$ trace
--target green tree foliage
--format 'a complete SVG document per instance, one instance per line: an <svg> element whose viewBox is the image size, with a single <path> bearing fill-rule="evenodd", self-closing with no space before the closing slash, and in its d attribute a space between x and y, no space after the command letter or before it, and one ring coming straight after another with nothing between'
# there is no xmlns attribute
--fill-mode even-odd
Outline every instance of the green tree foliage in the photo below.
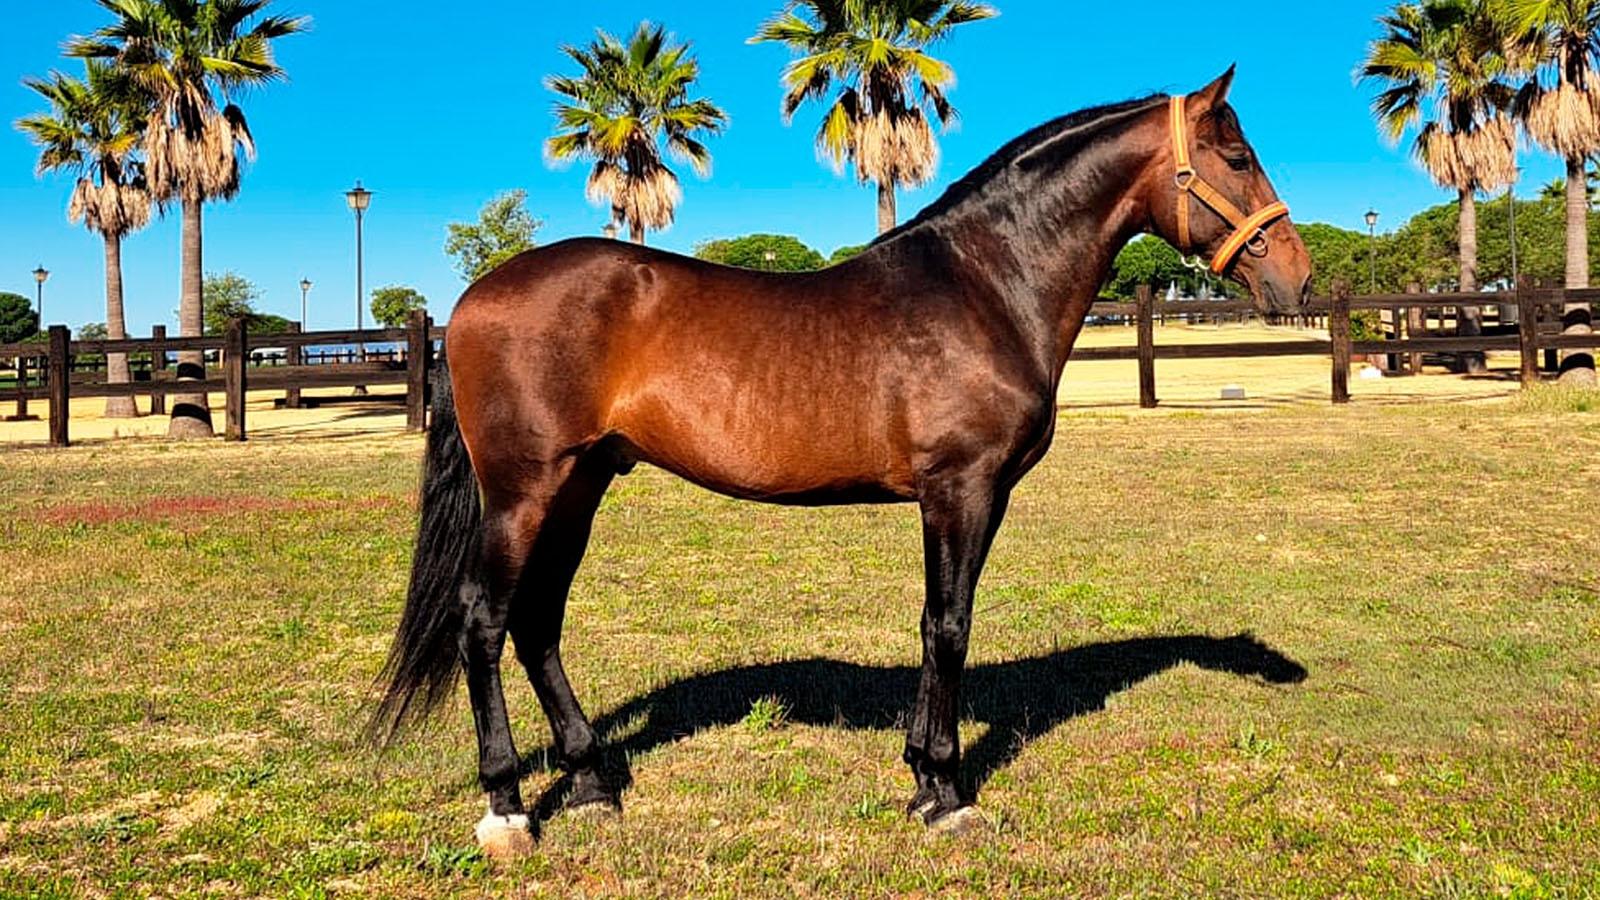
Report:
<svg viewBox="0 0 1600 900"><path fill-rule="evenodd" d="M0 344L21 342L39 332L39 322L31 300L21 295L7 292L0 292Z"/></svg>
<svg viewBox="0 0 1600 900"><path fill-rule="evenodd" d="M836 265L859 255L871 245L866 244L842 246L834 251L828 260L828 265Z"/></svg>
<svg viewBox="0 0 1600 900"><path fill-rule="evenodd" d="M386 286L374 290L371 297L370 308L375 321L387 327L393 328L405 326L412 310L427 309L427 298L413 288L402 286Z"/></svg>
<svg viewBox="0 0 1600 900"><path fill-rule="evenodd" d="M455 259L454 267L465 281L472 283L513 257L538 245L534 236L543 223L526 210L527 191L518 189L501 193L485 205L480 212L478 222L473 224L453 223L448 225L445 253Z"/></svg>
<svg viewBox="0 0 1600 900"><path fill-rule="evenodd" d="M694 248L694 256L699 259L742 268L789 272L818 270L826 264L822 255L791 235L754 234L733 239L702 242ZM769 261L766 257L769 252L773 258Z"/></svg>
<svg viewBox="0 0 1600 900"><path fill-rule="evenodd" d="M1176 282L1181 292L1192 295L1198 293L1202 287L1209 287L1214 296L1223 297L1236 288L1202 271L1198 271L1185 266L1179 252L1165 241L1152 235L1144 235L1128 244L1120 251L1113 264L1112 272L1100 295L1105 299L1132 300L1138 285L1149 284L1159 292Z"/></svg>
<svg viewBox="0 0 1600 900"><path fill-rule="evenodd" d="M108 339L108 328L106 323L100 322L92 322L83 324L78 330L76 339L82 341L100 341Z"/></svg>
<svg viewBox="0 0 1600 900"><path fill-rule="evenodd" d="M253 334L277 334L287 331L291 323L284 317L257 311L254 305L262 296L256 285L231 270L222 274L208 273L204 281L205 312L205 335L219 335L225 331L228 320L236 317L246 319L246 330Z"/></svg>

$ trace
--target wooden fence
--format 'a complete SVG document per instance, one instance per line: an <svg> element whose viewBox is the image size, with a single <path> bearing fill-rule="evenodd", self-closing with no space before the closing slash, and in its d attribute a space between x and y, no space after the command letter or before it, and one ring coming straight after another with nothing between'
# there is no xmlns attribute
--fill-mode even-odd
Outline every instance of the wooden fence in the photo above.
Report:
<svg viewBox="0 0 1600 900"><path fill-rule="evenodd" d="M67 410L71 397L152 396L152 413L164 412L168 393L222 392L225 396L226 438L245 440L245 390L285 390L285 405L302 406L301 389L405 383L408 431L426 428L427 380L433 361L432 347L445 333L419 310L404 329L248 335L241 320L232 320L224 336L168 339L160 325L148 340L72 342L64 325L50 327L48 345L28 344L0 345L0 360L16 359L19 376L13 389L0 392L0 400L14 398L19 416L26 417L28 400L49 399L51 445L68 445ZM1331 340L1314 339L1157 347L1153 328L1158 318L1253 316L1256 307L1247 301L1157 303L1149 286L1140 286L1134 304L1098 303L1092 316L1133 320L1138 330L1135 347L1076 348L1072 360L1138 360L1141 407L1156 407L1156 359L1209 359L1319 355L1331 357L1331 402L1348 403L1350 367L1357 355L1386 355L1419 372L1424 354L1457 354L1503 350L1519 350L1523 384L1539 380L1539 355L1564 349L1592 351L1600 339L1592 335L1559 335L1561 317L1550 312L1573 303L1600 305L1600 289L1580 290L1535 287L1525 282L1517 291L1493 293L1409 293L1351 296L1346 285L1336 283L1332 296L1312 298L1301 316L1326 320ZM1426 327L1426 310L1434 310L1442 327L1449 308L1511 306L1517 310L1516 332L1459 337ZM138 354L150 363L144 380L112 386L92 372L76 372L73 360L83 356L101 357L112 352ZM179 381L169 367L169 352L221 351L222 377ZM1394 340L1353 342L1350 325L1353 310L1390 310ZM348 350L317 354L306 348L366 344L405 344L404 353L366 354L363 362ZM44 360L44 380L36 387L28 373L29 358Z"/></svg>
<svg viewBox="0 0 1600 900"><path fill-rule="evenodd" d="M1302 315L1326 318L1331 340L1310 339L1274 342L1243 342L1208 345L1155 346L1154 327L1155 319L1201 315L1212 317L1254 314L1255 306L1249 301L1156 303L1149 286L1139 286L1134 304L1097 303L1093 315L1133 319L1138 330L1135 347L1081 348L1073 351L1071 360L1138 360L1141 407L1156 407L1155 360L1160 359L1196 359L1325 355L1331 359L1331 399L1336 405L1349 402L1349 374L1353 360L1360 355L1386 355L1406 358L1412 372L1420 371L1423 354L1460 354L1498 350L1519 350L1521 380L1525 385L1540 380L1539 355L1565 349L1592 351L1600 342L1594 335L1559 335L1561 316L1549 314L1569 304L1600 304L1600 289L1573 290L1536 287L1526 283L1514 291L1490 293L1422 293L1419 287L1403 294L1350 295L1347 285L1336 284L1330 297L1312 297ZM1435 310L1442 325L1448 308L1506 306L1517 309L1515 333L1451 337L1423 327L1426 311ZM1396 339L1380 341L1352 341L1351 313L1358 310L1390 311Z"/></svg>
<svg viewBox="0 0 1600 900"><path fill-rule="evenodd" d="M426 427L428 374L433 364L433 342L444 337L424 311L416 311L405 328L249 335L243 319L230 320L223 336L166 338L164 327L158 325L152 338L115 341L71 341L66 326L50 326L47 343L0 345L0 360L15 359L17 376L11 389L0 391L0 400L13 399L17 418L29 418L29 400L48 400L50 445L69 446L69 404L73 397L151 396L152 414L164 413L168 394L223 393L226 439L236 441L246 440L246 391L284 390L284 406L297 407L315 402L300 393L305 389L404 384L408 431L421 431ZM142 364L136 380L125 384L108 384L97 366L84 373L73 364L80 357L103 357L111 352L138 355ZM221 364L220 374L208 369L205 378L180 378L170 362L169 353L218 351ZM403 344L405 351L364 354L341 351L340 355L356 361L328 362L305 348L364 344Z"/></svg>

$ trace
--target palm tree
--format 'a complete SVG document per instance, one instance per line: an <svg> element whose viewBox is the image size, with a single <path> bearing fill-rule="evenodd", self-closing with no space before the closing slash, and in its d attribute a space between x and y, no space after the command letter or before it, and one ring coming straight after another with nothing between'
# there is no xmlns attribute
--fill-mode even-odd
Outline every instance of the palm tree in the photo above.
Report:
<svg viewBox="0 0 1600 900"><path fill-rule="evenodd" d="M1546 202L1557 202L1565 204L1568 198L1568 180L1562 176L1553 179L1540 188L1539 199ZM1600 198L1600 174L1591 168L1587 172L1587 180L1586 199L1591 208Z"/></svg>
<svg viewBox="0 0 1600 900"><path fill-rule="evenodd" d="M626 44L602 30L587 47L564 46L561 50L583 69L580 76L551 76L545 85L564 99L554 108L559 130L545 145L552 160L594 159L586 191L593 201L610 203L614 220L627 223L632 241L643 244L646 231L669 227L682 196L677 175L663 162L661 147L664 138L667 153L690 164L702 177L710 171L711 154L700 138L721 133L729 117L708 98L689 98L689 91L699 75L699 64L689 53L689 43L673 44L661 26L642 21Z"/></svg>
<svg viewBox="0 0 1600 900"><path fill-rule="evenodd" d="M182 212L180 327L181 336L200 336L203 326L202 213L206 201L233 198L239 189L243 156L252 156L255 148L243 112L228 100L234 90L279 81L286 75L273 59L272 40L306 30L309 18L259 15L272 0L98 0L117 20L86 38L75 38L67 44L68 55L110 60L152 99L143 143L146 179L154 198L164 206L176 200ZM213 433L204 394L175 396L169 437L203 437ZM202 353L180 354L180 375L203 377Z"/></svg>
<svg viewBox="0 0 1600 900"><path fill-rule="evenodd" d="M26 78L25 84L48 101L51 110L18 120L17 127L40 147L38 174L60 171L75 173L77 178L68 206L68 219L102 236L105 250L107 337L112 340L127 339L121 264L121 239L145 226L150 219L152 200L136 155L146 121L142 99L126 78L105 63L91 60L86 63L85 81L56 72L48 79ZM112 353L107 356L108 381L116 385L132 382L126 353ZM139 414L133 397L107 398L106 417L133 417Z"/></svg>
<svg viewBox="0 0 1600 900"><path fill-rule="evenodd" d="M1492 0L1424 0L1420 3L1404 3L1379 20L1386 33L1371 45L1359 76L1387 85L1371 104L1383 134L1396 141L1415 128L1414 154L1439 186L1457 190L1460 209L1459 242L1459 291L1477 291L1477 240L1475 195L1508 186L1515 181L1515 128L1508 115L1515 91L1505 80L1514 67L1509 28ZM1461 307L1458 333L1472 335L1482 332L1478 307ZM1463 354L1468 371L1482 371L1484 364L1482 354Z"/></svg>
<svg viewBox="0 0 1600 900"><path fill-rule="evenodd" d="M1522 31L1526 45L1540 52L1542 67L1554 80L1554 86L1544 86L1535 71L1518 99L1519 118L1532 142L1561 156L1566 161L1566 286L1571 289L1588 288L1587 218L1590 199L1586 169L1589 156L1600 151L1600 84L1596 83L1595 60L1600 51L1600 0L1504 0L1514 26ZM1596 384L1593 356L1582 352L1567 352L1561 366L1563 382L1592 387ZM1563 309L1566 333L1590 333L1590 310L1588 304L1569 304Z"/></svg>
<svg viewBox="0 0 1600 900"><path fill-rule="evenodd" d="M957 115L946 94L956 81L952 66L925 53L930 44L949 37L956 26L997 16L997 9L983 3L942 0L796 0L761 26L751 43L770 41L786 44L799 56L785 68L782 78L786 91L782 109L786 123L806 100L827 100L836 84L839 88L816 136L816 145L838 170L851 162L861 183L875 183L878 190L878 227L880 235L896 227L896 186L919 186L931 180L937 164L937 146L928 117L947 129Z"/></svg>

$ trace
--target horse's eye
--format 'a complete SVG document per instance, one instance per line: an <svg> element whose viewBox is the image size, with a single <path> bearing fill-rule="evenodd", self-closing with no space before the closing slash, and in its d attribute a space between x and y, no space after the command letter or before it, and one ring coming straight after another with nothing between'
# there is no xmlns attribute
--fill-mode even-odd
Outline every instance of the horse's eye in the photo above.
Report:
<svg viewBox="0 0 1600 900"><path fill-rule="evenodd" d="M1225 156L1225 160L1230 168L1235 171L1246 171L1250 166L1250 158L1248 155L1236 156Z"/></svg>

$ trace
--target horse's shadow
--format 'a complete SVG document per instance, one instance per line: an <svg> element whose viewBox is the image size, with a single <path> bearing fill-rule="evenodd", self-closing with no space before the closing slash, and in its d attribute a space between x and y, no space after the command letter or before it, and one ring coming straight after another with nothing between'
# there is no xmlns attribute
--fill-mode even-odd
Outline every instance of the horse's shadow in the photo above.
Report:
<svg viewBox="0 0 1600 900"><path fill-rule="evenodd" d="M1277 685L1305 680L1307 669L1246 633L1225 639L1194 635L1142 638L1088 645L1037 657L970 668L962 681L967 718L988 723L989 729L963 752L963 779L975 790L1016 758L1026 745L1065 721L1102 709L1110 696L1185 662L1209 670L1256 678ZM593 724L607 744L601 768L602 780L620 792L633 783L629 759L709 727L730 725L747 718L758 699L775 698L787 708L787 720L812 725L852 728L900 728L918 685L918 667L878 667L821 658L744 666L691 676L654 689L601 716ZM539 822L558 814L572 784L565 775L543 792L536 805ZM531 770L541 767L547 754L541 750L524 761Z"/></svg>

